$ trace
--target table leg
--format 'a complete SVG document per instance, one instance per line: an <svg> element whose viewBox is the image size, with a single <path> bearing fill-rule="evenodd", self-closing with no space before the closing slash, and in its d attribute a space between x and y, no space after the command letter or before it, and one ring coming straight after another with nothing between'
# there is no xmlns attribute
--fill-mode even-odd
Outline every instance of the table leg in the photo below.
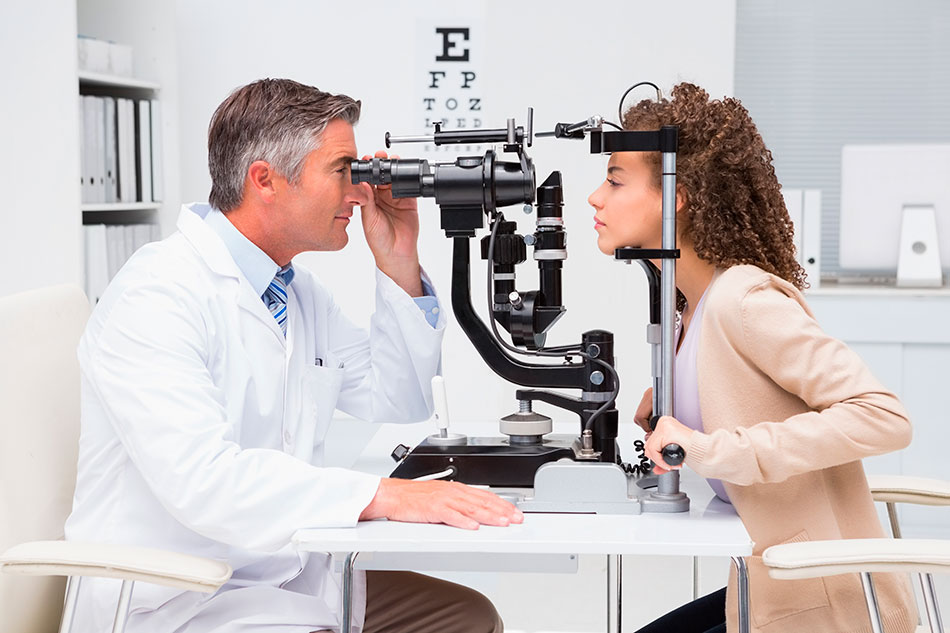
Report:
<svg viewBox="0 0 950 633"><path fill-rule="evenodd" d="M607 629L608 633L620 633L621 629L622 589L622 555L612 555L607 555L607 578L608 582L607 593L608 600L607 609Z"/></svg>
<svg viewBox="0 0 950 633"><path fill-rule="evenodd" d="M746 562L743 557L731 557L737 569L738 593L738 623L739 633L749 633L750 629L749 587L748 572Z"/></svg>
<svg viewBox="0 0 950 633"><path fill-rule="evenodd" d="M692 598L695 602L699 597L699 560L697 556L692 556Z"/></svg>
<svg viewBox="0 0 950 633"><path fill-rule="evenodd" d="M343 575L341 619L341 633L350 633L351 629L353 593L353 581L355 562L359 552L349 552L345 558L343 568Z"/></svg>

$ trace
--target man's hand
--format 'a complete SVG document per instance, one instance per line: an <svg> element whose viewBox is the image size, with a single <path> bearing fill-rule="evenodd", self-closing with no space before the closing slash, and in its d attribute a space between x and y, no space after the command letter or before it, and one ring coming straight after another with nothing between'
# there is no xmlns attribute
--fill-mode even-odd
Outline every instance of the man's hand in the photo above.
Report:
<svg viewBox="0 0 950 633"><path fill-rule="evenodd" d="M360 516L360 520L383 518L398 521L420 523L442 523L456 527L475 530L481 525L506 526L512 523L522 523L524 516L514 505L490 492L456 482L444 481L419 481L385 478L381 481L375 497Z"/></svg>
<svg viewBox="0 0 950 633"><path fill-rule="evenodd" d="M645 444L645 453L655 464L653 470L654 474L663 474L672 470L677 470L682 466L670 466L663 461L661 450L669 444L678 444L688 455L690 451L691 438L696 431L686 426L671 416L662 416L658 421L655 429L652 433L648 433Z"/></svg>
<svg viewBox="0 0 950 633"><path fill-rule="evenodd" d="M367 242L376 260L377 267L412 297L418 297L423 295L417 245L419 230L418 208L415 198L393 199L391 185L372 186L367 183L361 183L367 190L368 203L361 206L361 218ZM387 152L377 151L375 158L387 158ZM362 159L369 159L368 155Z"/></svg>
<svg viewBox="0 0 950 633"><path fill-rule="evenodd" d="M648 388L644 393L640 403L637 408L634 415L634 421L647 433L651 432L649 421L653 414L653 401L652 403L653 388Z"/></svg>

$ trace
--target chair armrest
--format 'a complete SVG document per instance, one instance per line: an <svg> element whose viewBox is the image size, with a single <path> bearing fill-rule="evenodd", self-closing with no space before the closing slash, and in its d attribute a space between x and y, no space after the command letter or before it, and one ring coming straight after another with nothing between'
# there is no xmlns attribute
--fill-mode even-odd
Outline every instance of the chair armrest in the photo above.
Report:
<svg viewBox="0 0 950 633"><path fill-rule="evenodd" d="M31 575L91 576L137 581L207 593L213 593L230 578L232 571L229 565L223 562L174 552L134 546L68 541L34 541L15 546L0 555L0 568L3 572Z"/></svg>
<svg viewBox="0 0 950 633"><path fill-rule="evenodd" d="M950 541L929 539L902 539L876 538L815 541L783 544L770 547L763 552L762 562L769 568L769 576L779 579L801 579L851 573L874 572L950 573Z"/></svg>
<svg viewBox="0 0 950 633"><path fill-rule="evenodd" d="M950 505L950 482L941 480L897 475L877 475L868 477L868 482L874 501L893 503L910 503L926 505Z"/></svg>

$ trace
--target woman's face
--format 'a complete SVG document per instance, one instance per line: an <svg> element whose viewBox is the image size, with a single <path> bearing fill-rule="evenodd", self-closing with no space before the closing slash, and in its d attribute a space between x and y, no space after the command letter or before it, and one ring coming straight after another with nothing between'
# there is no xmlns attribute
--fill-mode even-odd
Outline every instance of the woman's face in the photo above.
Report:
<svg viewBox="0 0 950 633"><path fill-rule="evenodd" d="M589 196L588 201L595 209L595 229L598 234L598 247L605 254L613 256L615 249L623 247L660 248L662 243L662 195L659 183L646 163L642 154L634 152L613 153L608 163L607 177L603 184Z"/></svg>

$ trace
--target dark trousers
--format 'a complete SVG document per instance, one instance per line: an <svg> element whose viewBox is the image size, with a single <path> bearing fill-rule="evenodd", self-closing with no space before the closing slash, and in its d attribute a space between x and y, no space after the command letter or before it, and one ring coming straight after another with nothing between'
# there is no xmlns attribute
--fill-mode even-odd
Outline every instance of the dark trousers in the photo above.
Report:
<svg viewBox="0 0 950 633"><path fill-rule="evenodd" d="M726 629L725 618L725 604L726 588L717 591L692 601L661 617L637 631L637 633L725 633Z"/></svg>

